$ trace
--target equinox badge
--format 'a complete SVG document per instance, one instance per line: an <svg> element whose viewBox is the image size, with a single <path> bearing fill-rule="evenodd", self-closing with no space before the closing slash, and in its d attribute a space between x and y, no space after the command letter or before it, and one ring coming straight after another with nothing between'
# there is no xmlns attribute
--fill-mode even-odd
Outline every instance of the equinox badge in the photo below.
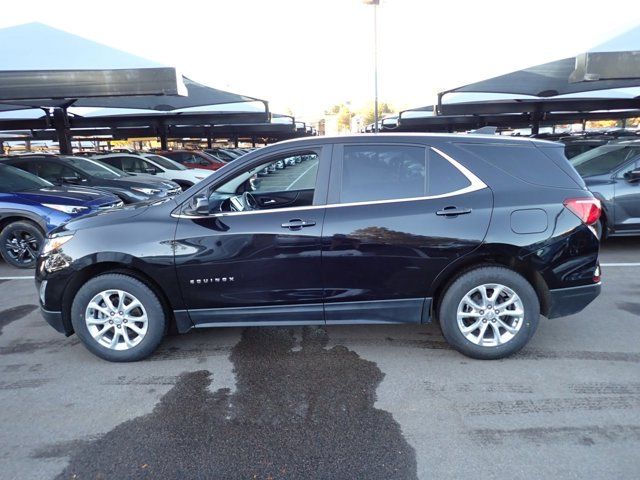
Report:
<svg viewBox="0 0 640 480"><path fill-rule="evenodd" d="M213 277L213 278L191 279L190 282L191 285L197 285L215 283L225 283L234 282L234 277Z"/></svg>

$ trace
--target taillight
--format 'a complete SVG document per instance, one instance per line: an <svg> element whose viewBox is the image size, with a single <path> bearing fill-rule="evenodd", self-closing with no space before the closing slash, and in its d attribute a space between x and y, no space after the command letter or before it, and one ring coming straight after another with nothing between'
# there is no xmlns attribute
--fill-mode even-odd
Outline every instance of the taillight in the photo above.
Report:
<svg viewBox="0 0 640 480"><path fill-rule="evenodd" d="M564 201L564 206L577 216L581 221L587 225L594 225L600 217L601 213L601 204L599 200L595 198L574 198L572 199L568 199Z"/></svg>

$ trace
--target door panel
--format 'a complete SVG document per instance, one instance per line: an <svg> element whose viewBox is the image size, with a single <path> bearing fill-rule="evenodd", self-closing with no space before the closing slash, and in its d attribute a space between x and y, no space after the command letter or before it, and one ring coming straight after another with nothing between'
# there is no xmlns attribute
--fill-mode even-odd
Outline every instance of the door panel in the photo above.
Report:
<svg viewBox="0 0 640 480"><path fill-rule="evenodd" d="M424 298L429 287L437 275L452 261L472 251L482 243L489 225L492 208L492 195L488 189L449 198L369 205L347 206L327 209L323 235L323 266L326 302L361 301ZM449 206L471 210L471 212L453 217L435 214Z"/></svg>
<svg viewBox="0 0 640 480"><path fill-rule="evenodd" d="M311 324L324 323L321 263L321 237L332 149L324 147L310 147L321 167L301 177L305 182L302 190L286 189L282 192L252 192L260 208L256 210L216 213L209 216L191 217L182 214L176 230L175 247L175 259L178 278L190 316L195 324L258 324L290 323ZM206 195L215 198L222 193L222 198L232 190L237 195L242 193L251 178L242 176L262 168L263 162L271 162L274 154L270 154L247 165L247 170L238 173L239 178L229 178L205 188ZM286 182L285 187L296 187L304 184L296 176ZM281 180L276 172L269 181L276 185Z"/></svg>
<svg viewBox="0 0 640 480"><path fill-rule="evenodd" d="M428 318L430 300L425 296L436 277L449 263L479 247L489 227L493 204L492 192L469 172L464 173L442 154L419 145L378 145L372 146L363 145L335 147L329 194L329 206L326 211L322 240L322 257L326 323L343 323L347 321L378 323L403 322L418 323Z"/></svg>
<svg viewBox="0 0 640 480"><path fill-rule="evenodd" d="M292 212L275 210L256 214L249 213L200 219L180 218L176 234L175 260L180 284L189 309L201 309L289 304L322 303L322 289L320 267L320 238L324 209L313 208ZM283 224L299 218L316 225L297 230L282 228Z"/></svg>

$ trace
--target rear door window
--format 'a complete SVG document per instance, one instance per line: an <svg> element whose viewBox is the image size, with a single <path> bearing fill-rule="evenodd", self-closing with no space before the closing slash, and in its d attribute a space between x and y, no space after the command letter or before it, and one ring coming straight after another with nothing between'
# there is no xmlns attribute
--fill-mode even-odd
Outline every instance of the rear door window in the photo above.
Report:
<svg viewBox="0 0 640 480"><path fill-rule="evenodd" d="M342 169L342 182L340 194L341 203L410 198L424 196L427 188L426 178L427 158L427 152L425 147L384 145L378 146L357 146L344 146Z"/></svg>
<svg viewBox="0 0 640 480"><path fill-rule="evenodd" d="M425 147L416 146L390 145L358 146L344 146L340 195L340 203L360 202L427 197L456 192L470 186L471 182L460 170L438 153Z"/></svg>

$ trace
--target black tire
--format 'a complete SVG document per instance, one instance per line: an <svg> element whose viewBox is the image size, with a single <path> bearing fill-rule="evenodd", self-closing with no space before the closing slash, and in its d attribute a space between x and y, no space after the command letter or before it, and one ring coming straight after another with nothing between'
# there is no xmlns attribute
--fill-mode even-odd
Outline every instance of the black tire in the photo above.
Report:
<svg viewBox="0 0 640 480"><path fill-rule="evenodd" d="M161 303L152 290L140 281L127 275L119 274L104 274L90 280L81 287L74 298L71 310L71 319L75 332L86 347L90 351L99 357L112 362L130 362L144 359L154 352L164 337L167 325L166 314ZM85 319L85 314L88 304L99 293L110 289L121 290L133 295L140 301L147 313L147 332L138 344L126 350L114 350L100 344L95 340L89 331Z"/></svg>
<svg viewBox="0 0 640 480"><path fill-rule="evenodd" d="M515 353L524 347L532 337L539 323L540 311L539 299L534 289L526 279L516 272L505 267L492 266L478 268L464 273L449 285L439 305L438 314L441 328L444 336L450 345L466 356L477 359L497 359L506 357ZM500 284L507 287L517 294L522 302L524 314L521 327L513 337L505 343L494 346L484 346L474 343L465 337L458 326L457 315L458 307L464 296L476 287L487 284Z"/></svg>
<svg viewBox="0 0 640 480"><path fill-rule="evenodd" d="M44 242L44 233L38 226L28 221L15 221L5 226L0 233L0 253L5 261L10 265L20 268L34 268L39 254ZM15 245L15 248L10 248L10 245Z"/></svg>

